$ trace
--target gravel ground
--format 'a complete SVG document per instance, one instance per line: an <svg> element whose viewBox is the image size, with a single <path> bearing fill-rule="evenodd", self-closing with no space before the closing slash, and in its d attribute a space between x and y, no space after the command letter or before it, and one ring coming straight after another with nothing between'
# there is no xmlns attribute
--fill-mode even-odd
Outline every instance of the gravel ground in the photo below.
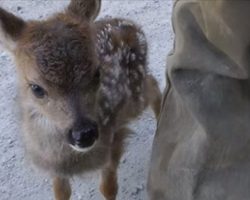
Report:
<svg viewBox="0 0 250 200"><path fill-rule="evenodd" d="M51 200L53 196L51 189L51 183L50 179L39 172L31 168L27 160L25 160L20 135L20 130L16 100L16 82L15 67L12 62L10 56L0 48L0 200ZM149 68L159 82L162 90L165 84L165 65L166 55L172 47L173 36L170 17L171 16L172 0L104 0L102 6L100 17L110 16L115 17L122 17L132 19L142 26L147 36L149 44ZM136 134L130 139L127 151L123 157L119 172L119 184L120 188L118 198L122 200L146 200L146 183L148 166L151 150L152 141L155 131L155 121L153 117L152 111L148 110L136 122L131 125ZM53 12L60 10L68 4L68 0L0 0L0 6L5 8L26 19L43 19ZM97 200L102 199L98 189L99 176L98 172L81 177L74 178L72 181L73 194L72 199L77 200Z"/></svg>

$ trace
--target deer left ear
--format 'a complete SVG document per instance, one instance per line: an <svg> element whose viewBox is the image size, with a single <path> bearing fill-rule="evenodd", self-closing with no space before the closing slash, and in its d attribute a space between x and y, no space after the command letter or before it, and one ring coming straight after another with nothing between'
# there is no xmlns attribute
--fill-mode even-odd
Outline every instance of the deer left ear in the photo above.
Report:
<svg viewBox="0 0 250 200"><path fill-rule="evenodd" d="M22 32L25 27L26 23L20 18L19 18L3 9L0 6L0 44L2 44L4 48L5 48L10 51L14 51L16 47L16 43L18 40Z"/></svg>
<svg viewBox="0 0 250 200"><path fill-rule="evenodd" d="M71 0L67 10L71 15L82 20L86 20L91 21L95 20L100 11L101 4L101 0Z"/></svg>

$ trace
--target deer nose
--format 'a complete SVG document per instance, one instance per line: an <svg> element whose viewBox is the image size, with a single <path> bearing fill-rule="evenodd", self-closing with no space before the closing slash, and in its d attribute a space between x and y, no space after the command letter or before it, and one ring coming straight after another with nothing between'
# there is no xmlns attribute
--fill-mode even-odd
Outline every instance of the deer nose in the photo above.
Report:
<svg viewBox="0 0 250 200"><path fill-rule="evenodd" d="M69 133L69 141L71 145L76 146L79 148L86 148L91 147L98 138L98 128L96 124L95 123L92 123L85 125L80 128L82 129L76 128L75 129L73 128Z"/></svg>

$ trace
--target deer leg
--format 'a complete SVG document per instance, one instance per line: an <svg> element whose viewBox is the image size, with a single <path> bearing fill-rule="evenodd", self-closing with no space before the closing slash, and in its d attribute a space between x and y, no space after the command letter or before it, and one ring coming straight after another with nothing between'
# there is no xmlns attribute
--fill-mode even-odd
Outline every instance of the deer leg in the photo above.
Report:
<svg viewBox="0 0 250 200"><path fill-rule="evenodd" d="M105 199L106 200L115 200L118 191L117 174L117 169L111 169L111 167L106 167L106 168L102 170L102 175L101 173L102 178L100 188L100 190L103 195Z"/></svg>
<svg viewBox="0 0 250 200"><path fill-rule="evenodd" d="M149 75L148 76L146 80L147 84L147 96L149 103L153 110L156 118L157 119L160 113L161 105L161 103L162 95L157 82L153 76Z"/></svg>
<svg viewBox="0 0 250 200"><path fill-rule="evenodd" d="M68 179L57 177L56 176L53 180L53 188L54 192L55 200L69 200L71 195L71 187Z"/></svg>
<svg viewBox="0 0 250 200"><path fill-rule="evenodd" d="M128 129L126 128L122 128L124 129L121 129L115 133L114 140L112 144L109 161L108 162L102 170L101 173L101 179L100 190L103 195L105 198L105 200L115 200L118 192L117 173L117 169L119 165L120 160L123 153L124 147L124 140L128 134L128 133L132 132Z"/></svg>

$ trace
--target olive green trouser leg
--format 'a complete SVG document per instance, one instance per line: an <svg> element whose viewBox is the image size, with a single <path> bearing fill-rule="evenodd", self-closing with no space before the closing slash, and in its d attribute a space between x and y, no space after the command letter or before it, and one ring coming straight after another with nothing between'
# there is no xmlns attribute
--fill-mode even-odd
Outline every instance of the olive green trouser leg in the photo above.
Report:
<svg viewBox="0 0 250 200"><path fill-rule="evenodd" d="M153 144L148 182L148 192L150 200L245 200L250 199L250 84L249 76L250 62L250 1L244 0L179 0L174 5L172 18L175 35L174 52L168 56L167 67L167 78L169 83L165 91L156 133Z"/></svg>

